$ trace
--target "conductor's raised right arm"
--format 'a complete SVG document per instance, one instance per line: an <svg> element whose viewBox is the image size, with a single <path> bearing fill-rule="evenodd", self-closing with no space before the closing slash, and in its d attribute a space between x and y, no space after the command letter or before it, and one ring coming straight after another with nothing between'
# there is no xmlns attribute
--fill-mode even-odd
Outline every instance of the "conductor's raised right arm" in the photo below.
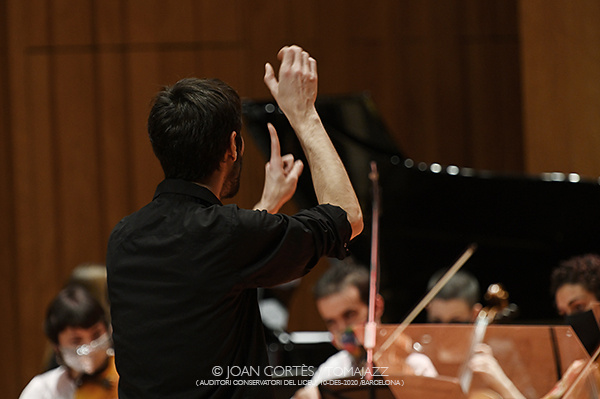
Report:
<svg viewBox="0 0 600 399"><path fill-rule="evenodd" d="M274 68L266 63L264 80L281 109L287 117L297 136L305 153L310 169L316 195L320 204L330 204L339 206L346 211L348 219L352 227L352 238L361 233L363 228L363 221L361 208L344 166L327 133L315 108L318 84L316 61L298 46L283 47L278 54L278 58L281 62L278 79L275 75Z"/></svg>

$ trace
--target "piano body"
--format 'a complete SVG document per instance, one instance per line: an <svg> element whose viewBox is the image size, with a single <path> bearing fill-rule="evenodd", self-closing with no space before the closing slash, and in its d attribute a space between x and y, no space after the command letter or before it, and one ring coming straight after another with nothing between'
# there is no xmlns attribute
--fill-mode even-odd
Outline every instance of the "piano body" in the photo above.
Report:
<svg viewBox="0 0 600 399"><path fill-rule="evenodd" d="M521 311L517 323L559 323L549 291L549 277L552 269L559 261L574 255L600 251L600 187L597 181L583 181L556 174L536 176L497 173L448 165L426 164L411 160L394 144L369 95L363 93L356 95L318 98L317 108L325 126L348 171L362 206L365 217L365 230L351 245L352 254L365 265L369 265L371 240L371 182L368 177L370 161L376 161L379 169L381 192L380 244L380 292L386 300L385 323L399 323L425 293L428 278L438 269L449 267L470 243L477 243L478 249L464 267L479 278L483 292L491 283L502 282ZM290 152L305 161L302 150L285 117L274 102L245 100L243 106L246 128L263 153L268 156L270 149L266 125L269 121L278 129L283 154ZM309 173L305 168L294 199L302 209L317 204Z"/></svg>

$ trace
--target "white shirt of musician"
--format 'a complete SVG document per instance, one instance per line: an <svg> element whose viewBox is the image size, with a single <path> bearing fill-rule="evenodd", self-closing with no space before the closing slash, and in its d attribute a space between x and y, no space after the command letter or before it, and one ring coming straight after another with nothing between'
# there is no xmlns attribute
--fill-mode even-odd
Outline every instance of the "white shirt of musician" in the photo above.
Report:
<svg viewBox="0 0 600 399"><path fill-rule="evenodd" d="M35 376L25 388L18 399L73 399L76 388L76 384L69 376L65 367L59 366L60 367L48 371L42 374Z"/></svg>
<svg viewBox="0 0 600 399"><path fill-rule="evenodd" d="M352 372L354 364L354 360L351 354L347 350L342 350L327 359L323 364L321 364L311 379L311 385L316 385L320 384L324 381L338 379L353 376ZM411 353L406 359L406 364L409 365L417 376L433 377L437 377L438 373L428 356L420 353Z"/></svg>

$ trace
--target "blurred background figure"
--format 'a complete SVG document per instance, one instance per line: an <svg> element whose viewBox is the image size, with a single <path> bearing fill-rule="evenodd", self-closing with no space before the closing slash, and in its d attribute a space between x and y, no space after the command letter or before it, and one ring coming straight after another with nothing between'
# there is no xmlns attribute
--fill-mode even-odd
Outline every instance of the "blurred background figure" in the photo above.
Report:
<svg viewBox="0 0 600 399"><path fill-rule="evenodd" d="M551 292L555 299L556 306L558 313L562 316L568 316L590 310L593 302L598 302L600 295L600 256L593 254L587 254L585 255L573 257L560 263L553 271L551 275Z"/></svg>
<svg viewBox="0 0 600 399"><path fill-rule="evenodd" d="M332 343L340 351L322 363L311 378L311 385L297 391L294 398L299 399L320 398L318 385L324 381L353 376L358 377L351 372L365 365L366 353L354 334L353 327L358 326L364 326L368 319L369 287L370 274L367 268L356 263L350 259L335 263L323 274L314 287L314 296L318 310L333 338ZM401 335L399 342L403 344L401 350L403 358L398 360L404 362L401 366L404 373L437 378L438 374L431 361L426 355L413 352L411 343ZM378 294L375 303L375 320L379 324L384 311L384 298ZM339 374L342 369L345 374Z"/></svg>
<svg viewBox="0 0 600 399"><path fill-rule="evenodd" d="M107 283L107 273L105 264L93 263L83 263L76 266L70 275L69 284L77 284L86 288L90 294L92 294L104 309L109 325L110 323L110 307L108 298Z"/></svg>
<svg viewBox="0 0 600 399"><path fill-rule="evenodd" d="M48 308L44 328L45 334L51 344L58 367L34 377L22 392L20 399L55 399L88 398L95 397L105 399L117 398L117 390L118 376L115 369L110 330L105 311L99 301L83 286L71 284L59 292Z"/></svg>
<svg viewBox="0 0 600 399"><path fill-rule="evenodd" d="M482 308L480 301L480 288L478 280L470 273L466 271L460 270L453 276L439 292L426 308L428 322L437 323L473 323ZM434 273L428 283L428 292L440 280L446 271L445 269Z"/></svg>
<svg viewBox="0 0 600 399"><path fill-rule="evenodd" d="M110 307L108 299L106 266L104 264L88 262L77 265L73 270L70 275L66 285L78 285L85 288L99 303L103 310L108 326L110 326ZM43 364L43 370L46 371L53 369L59 366L52 346L48 344L45 350Z"/></svg>
<svg viewBox="0 0 600 399"><path fill-rule="evenodd" d="M562 262L554 269L551 275L550 290L555 299L555 303L558 313L565 318L565 323L572 326L585 348L591 355L600 343L600 331L598 324L597 317L594 313L593 308L600 298L600 256L592 253L580 256L576 256Z"/></svg>

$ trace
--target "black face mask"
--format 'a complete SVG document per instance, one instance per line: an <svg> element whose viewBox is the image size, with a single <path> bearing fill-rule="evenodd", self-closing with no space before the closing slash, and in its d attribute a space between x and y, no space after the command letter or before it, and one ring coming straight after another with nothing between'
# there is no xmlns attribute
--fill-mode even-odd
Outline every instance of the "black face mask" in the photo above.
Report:
<svg viewBox="0 0 600 399"><path fill-rule="evenodd" d="M341 334L340 341L343 347L343 349L349 352L357 365L362 365L366 358L366 352L351 328L348 328Z"/></svg>
<svg viewBox="0 0 600 399"><path fill-rule="evenodd" d="M565 317L565 323L571 326L590 355L595 351L600 341L600 329L592 310L574 314Z"/></svg>

